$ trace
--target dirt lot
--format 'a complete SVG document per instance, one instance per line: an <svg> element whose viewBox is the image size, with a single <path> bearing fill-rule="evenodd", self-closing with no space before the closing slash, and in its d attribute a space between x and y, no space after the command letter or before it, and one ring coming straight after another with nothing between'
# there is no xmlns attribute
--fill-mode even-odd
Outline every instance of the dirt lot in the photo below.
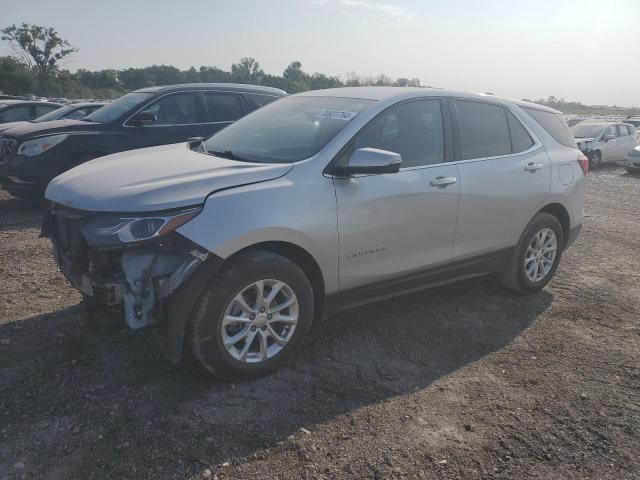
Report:
<svg viewBox="0 0 640 480"><path fill-rule="evenodd" d="M585 227L575 246L566 253L556 277L544 292L527 298L504 292L488 277L359 308L334 317L314 335L296 364L266 379L234 385L222 383L195 366L173 367L158 353L159 332L116 331L102 336L84 327L77 293L68 286L50 258L48 240L38 238L41 211L0 193L0 478L88 479L93 478L216 478L481 478L610 479L640 478L640 179L614 167L590 174Z"/></svg>

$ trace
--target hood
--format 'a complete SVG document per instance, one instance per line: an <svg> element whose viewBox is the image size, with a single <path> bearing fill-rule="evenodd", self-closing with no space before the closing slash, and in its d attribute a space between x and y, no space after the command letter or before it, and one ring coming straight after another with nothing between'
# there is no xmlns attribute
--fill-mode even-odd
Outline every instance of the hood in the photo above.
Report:
<svg viewBox="0 0 640 480"><path fill-rule="evenodd" d="M17 137L25 136L34 137L49 134L66 133L76 131L92 131L97 129L101 124L77 120L67 119L42 122L23 122L25 123L12 128L5 134Z"/></svg>
<svg viewBox="0 0 640 480"><path fill-rule="evenodd" d="M201 204L211 192L227 188L274 179L284 175L293 168L293 164L266 164L235 161L192 151L185 143L128 151L106 156L83 164L64 173L53 179L46 189L45 196L48 200L79 210L102 212L137 212L156 211Z"/></svg>
<svg viewBox="0 0 640 480"><path fill-rule="evenodd" d="M9 129L20 126L26 125L30 125L31 123L32 122L22 121L18 121L14 122L9 122L0 124L0 132L3 132Z"/></svg>

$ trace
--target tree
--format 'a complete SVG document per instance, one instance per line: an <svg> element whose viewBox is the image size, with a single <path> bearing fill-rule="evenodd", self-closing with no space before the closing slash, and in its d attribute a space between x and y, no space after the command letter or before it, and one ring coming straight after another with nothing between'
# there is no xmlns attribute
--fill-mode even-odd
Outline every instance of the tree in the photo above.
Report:
<svg viewBox="0 0 640 480"><path fill-rule="evenodd" d="M23 64L13 57L0 57L0 92L7 94L19 95L33 92L34 81L29 70Z"/></svg>
<svg viewBox="0 0 640 480"><path fill-rule="evenodd" d="M22 23L21 26L12 25L1 30L3 41L8 41L24 64L30 68L41 94L46 94L49 87L49 81L53 73L58 69L64 58L78 51L67 40L60 37L54 28Z"/></svg>
<svg viewBox="0 0 640 480"><path fill-rule="evenodd" d="M238 64L233 64L231 67L231 77L234 82L261 85L264 73L259 64L254 58L243 57Z"/></svg>

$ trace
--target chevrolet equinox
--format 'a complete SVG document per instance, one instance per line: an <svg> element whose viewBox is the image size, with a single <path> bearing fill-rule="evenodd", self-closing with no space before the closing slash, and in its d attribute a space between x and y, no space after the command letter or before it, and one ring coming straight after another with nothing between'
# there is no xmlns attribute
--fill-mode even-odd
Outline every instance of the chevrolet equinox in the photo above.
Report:
<svg viewBox="0 0 640 480"><path fill-rule="evenodd" d="M490 96L414 88L361 87L323 90L290 96L259 109L207 139L129 151L94 160L59 175L47 186L46 197L51 203L42 232L52 240L55 258L65 276L84 296L88 314L120 316L132 330L161 322L166 330L164 352L176 362L188 348L207 370L227 378L247 378L265 374L288 361L305 340L313 321L352 306L476 275L498 274L505 287L524 294L541 290L554 274L564 250L574 241L582 225L587 158L579 151L559 112L542 106Z"/></svg>

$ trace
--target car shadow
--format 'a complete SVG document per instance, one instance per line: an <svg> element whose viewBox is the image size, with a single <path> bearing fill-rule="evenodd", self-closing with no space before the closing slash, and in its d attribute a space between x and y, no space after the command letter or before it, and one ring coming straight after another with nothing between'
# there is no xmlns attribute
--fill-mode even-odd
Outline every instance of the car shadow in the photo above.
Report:
<svg viewBox="0 0 640 480"><path fill-rule="evenodd" d="M40 468L30 474L55 478L126 477L137 471L135 477L184 478L202 471L207 466L273 446L301 428L313 430L314 426L367 405L380 403L391 397L410 394L510 343L550 306L553 296L545 291L528 297L507 293L487 277L470 280L381 302L341 313L316 328L295 363L270 376L253 381L231 384L216 379L196 365L173 366L160 355L158 345L162 339L162 330L94 333L84 325L80 306L0 326L0 338L10 342L0 346L0 416L3 430L0 439L0 470L19 461ZM148 471L150 463L156 470Z"/></svg>
<svg viewBox="0 0 640 480"><path fill-rule="evenodd" d="M28 201L10 196L5 192L0 191L0 219L2 219L0 226L0 231L19 230L34 228L38 228L46 211L46 206L45 202L38 202Z"/></svg>

